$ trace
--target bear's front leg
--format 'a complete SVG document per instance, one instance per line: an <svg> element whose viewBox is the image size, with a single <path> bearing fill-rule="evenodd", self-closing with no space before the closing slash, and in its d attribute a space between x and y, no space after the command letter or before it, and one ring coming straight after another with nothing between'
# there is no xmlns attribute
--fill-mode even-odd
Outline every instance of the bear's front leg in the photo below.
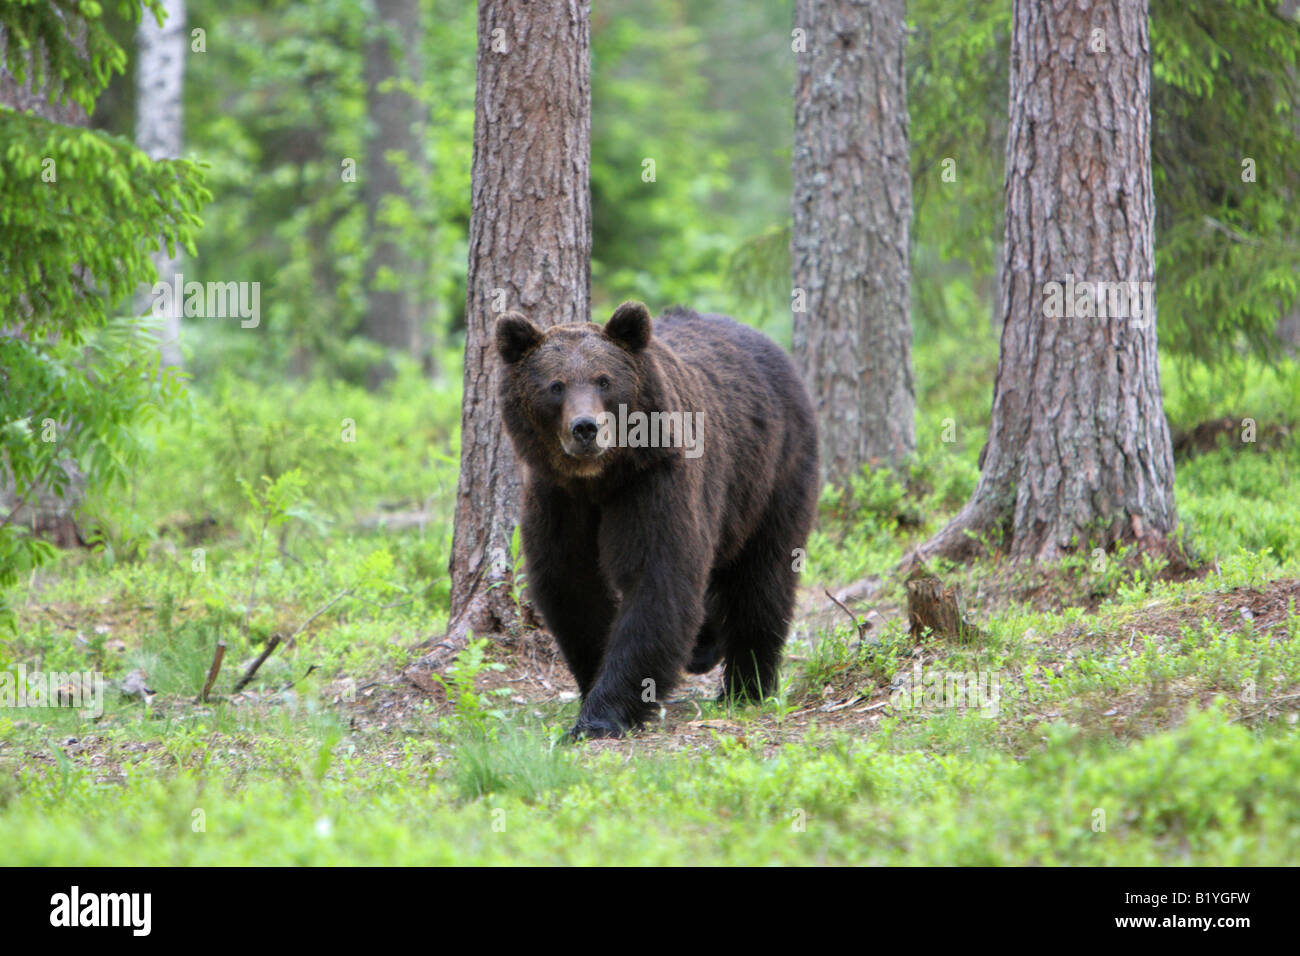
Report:
<svg viewBox="0 0 1300 956"><path fill-rule="evenodd" d="M703 601L708 551L690 529L662 520L663 510L633 501L606 514L600 529L602 565L622 596L594 686L584 700L577 722L570 732L573 738L619 736L647 720L672 690L686 665L703 621Z"/></svg>
<svg viewBox="0 0 1300 956"><path fill-rule="evenodd" d="M684 593L667 593L653 585L644 584L626 593L614 624L594 687L584 700L576 723L570 733L572 737L616 737L638 727L656 712L661 702L673 689L690 655L692 639L699 628L702 617L701 602Z"/></svg>
<svg viewBox="0 0 1300 956"><path fill-rule="evenodd" d="M597 511L558 488L537 484L526 489L521 527L521 541L526 556L529 593L557 643L584 699L592 691L615 615L616 599L598 567Z"/></svg>

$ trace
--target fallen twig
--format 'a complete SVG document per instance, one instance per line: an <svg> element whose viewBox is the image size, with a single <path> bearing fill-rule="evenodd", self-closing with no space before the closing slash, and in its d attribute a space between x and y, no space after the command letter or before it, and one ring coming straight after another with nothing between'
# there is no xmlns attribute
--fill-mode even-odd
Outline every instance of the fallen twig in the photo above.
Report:
<svg viewBox="0 0 1300 956"><path fill-rule="evenodd" d="M865 695L857 695L859 696L849 698L842 702L836 703L827 703L816 709L820 712L827 713L839 711L855 705L867 699Z"/></svg>
<svg viewBox="0 0 1300 956"><path fill-rule="evenodd" d="M286 642L287 647L293 647L297 636L301 633L318 617L344 597L352 594L354 588L348 588L338 594L315 612L293 631Z"/></svg>
<svg viewBox="0 0 1300 956"><path fill-rule="evenodd" d="M1250 720L1267 714L1275 704L1289 700L1300 699L1300 694L1290 694L1267 699L1264 703L1264 706L1258 710L1247 713L1240 714L1235 720L1240 721Z"/></svg>
<svg viewBox="0 0 1300 956"><path fill-rule="evenodd" d="M207 702L209 693L215 682L220 671L226 647L224 638L217 641L214 653L214 657L206 680L197 702Z"/></svg>
<svg viewBox="0 0 1300 956"><path fill-rule="evenodd" d="M319 666L315 664L311 664L301 677L296 680L289 683L284 686L280 691L288 690L295 686L315 671Z"/></svg>
<svg viewBox="0 0 1300 956"><path fill-rule="evenodd" d="M280 643L282 639L280 633L274 633L261 653L253 662L242 677L238 680L233 689L232 693L239 693L252 679L258 670Z"/></svg>
<svg viewBox="0 0 1300 956"><path fill-rule="evenodd" d="M865 640L866 633L872 626L870 622L864 623L860 622L857 616L843 603L832 594L828 589L824 589L824 592L829 599L849 616L856 628L859 640Z"/></svg>

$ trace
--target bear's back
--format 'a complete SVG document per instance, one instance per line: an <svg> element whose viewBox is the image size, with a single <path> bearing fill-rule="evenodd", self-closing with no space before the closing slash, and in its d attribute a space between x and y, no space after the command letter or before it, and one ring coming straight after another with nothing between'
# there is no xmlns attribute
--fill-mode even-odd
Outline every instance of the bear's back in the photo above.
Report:
<svg viewBox="0 0 1300 956"><path fill-rule="evenodd" d="M817 471L816 422L811 400L794 363L784 350L761 332L725 316L674 307L654 322L653 336L684 365L696 371L705 391L696 395L696 407L705 409L704 443L711 509L719 521L718 559L730 560L747 539L779 488L814 488L805 497L814 500Z"/></svg>
<svg viewBox="0 0 1300 956"><path fill-rule="evenodd" d="M713 387L729 393L724 399L748 393L766 413L794 419L799 425L811 425L813 416L808 395L793 361L781 347L761 332L730 317L711 313L700 313L685 307L672 307L655 320L653 333L680 361L701 371Z"/></svg>

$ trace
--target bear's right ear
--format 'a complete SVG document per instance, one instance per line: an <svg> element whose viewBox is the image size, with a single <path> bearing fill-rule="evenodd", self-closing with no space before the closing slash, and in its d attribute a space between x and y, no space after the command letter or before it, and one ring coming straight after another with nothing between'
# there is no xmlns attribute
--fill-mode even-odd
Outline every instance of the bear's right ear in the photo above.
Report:
<svg viewBox="0 0 1300 956"><path fill-rule="evenodd" d="M610 338L627 350L634 353L642 350L649 344L652 330L652 320L648 309L642 302L628 301L618 307L606 324L605 331Z"/></svg>
<svg viewBox="0 0 1300 956"><path fill-rule="evenodd" d="M495 328L495 339L496 347L503 360L508 364L514 364L541 340L542 332L520 313L512 311L504 314L498 319Z"/></svg>

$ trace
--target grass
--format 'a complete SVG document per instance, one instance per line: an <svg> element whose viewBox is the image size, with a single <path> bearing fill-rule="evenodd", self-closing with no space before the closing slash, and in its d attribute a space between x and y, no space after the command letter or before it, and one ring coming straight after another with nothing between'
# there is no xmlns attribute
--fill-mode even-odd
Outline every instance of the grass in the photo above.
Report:
<svg viewBox="0 0 1300 956"><path fill-rule="evenodd" d="M947 717L919 736L891 723L866 739L836 733L768 751L747 736L719 737L708 760L558 750L517 728L492 747L460 749L447 779L434 747L417 743L391 750L382 760L349 742L338 725L306 722L287 727L226 728L240 747L217 746L207 725L172 730L158 754L123 765L124 782L100 783L94 770L66 758L47 768L26 768L5 782L0 832L6 863L101 865L536 863L1108 864L1279 864L1291 862L1300 829L1300 750L1288 734L1257 734L1212 709L1193 713L1178 727L1122 747L1107 745L1060 721L1043 727L1039 744L1021 759L1001 751L982 717Z"/></svg>

